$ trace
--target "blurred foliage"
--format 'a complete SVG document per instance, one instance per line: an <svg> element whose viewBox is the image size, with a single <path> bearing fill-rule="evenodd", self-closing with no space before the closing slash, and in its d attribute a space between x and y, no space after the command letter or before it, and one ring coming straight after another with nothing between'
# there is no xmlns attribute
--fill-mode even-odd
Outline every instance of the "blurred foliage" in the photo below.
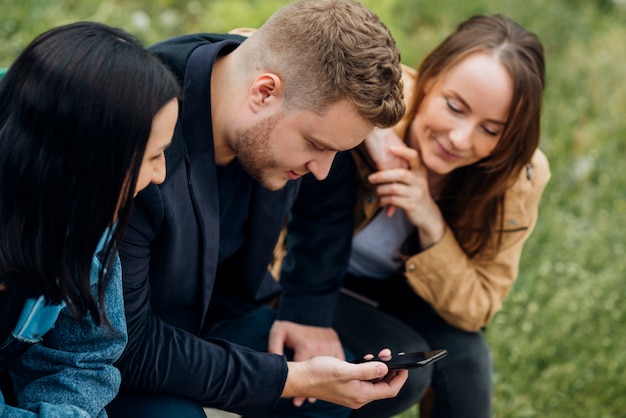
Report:
<svg viewBox="0 0 626 418"><path fill-rule="evenodd" d="M494 415L498 417L624 417L626 409L626 356L622 353L626 345L626 312L622 306L626 291L626 260L623 234L626 229L626 140L626 93L624 73L626 66L626 0L465 0L364 0L388 24L397 41L405 63L414 66L461 21L476 13L504 13L539 35L545 45L548 65L543 120L542 148L549 157L553 175L543 197L538 224L524 251L518 282L485 333L493 352L495 367ZM281 0L117 0L85 2L81 0L26 0L11 2L0 0L0 66L7 66L34 36L51 27L78 20L96 20L126 29L148 44L176 35L198 31L223 32L236 27L258 27L275 10L289 1ZM415 409L402 414L403 418L417 417Z"/></svg>

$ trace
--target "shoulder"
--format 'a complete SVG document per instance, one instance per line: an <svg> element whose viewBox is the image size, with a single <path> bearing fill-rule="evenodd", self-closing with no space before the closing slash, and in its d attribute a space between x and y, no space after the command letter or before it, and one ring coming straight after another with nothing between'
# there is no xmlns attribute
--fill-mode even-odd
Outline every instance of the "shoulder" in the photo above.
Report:
<svg viewBox="0 0 626 418"><path fill-rule="evenodd" d="M546 186L551 176L548 160L545 155L541 150L537 149L530 161L520 173L516 181L509 189L506 194L505 203L505 216L507 217L509 226L520 226L532 223L536 216L540 200ZM517 221L510 221L515 218Z"/></svg>
<svg viewBox="0 0 626 418"><path fill-rule="evenodd" d="M212 44L228 40L234 41L240 43L245 39L245 37L235 34L195 33L171 38L151 45L147 49L154 54L172 70L181 81L185 71L187 61L192 52L200 46Z"/></svg>
<svg viewBox="0 0 626 418"><path fill-rule="evenodd" d="M537 149L530 160L518 175L517 179L510 190L534 188L532 189L543 189L550 179L551 174L550 171L550 165L546 156L540 149Z"/></svg>
<svg viewBox="0 0 626 418"><path fill-rule="evenodd" d="M539 149L537 149L534 154L531 160L530 164L533 171L533 179L535 183L544 185L550 180L551 174L548 160L544 153Z"/></svg>
<svg viewBox="0 0 626 418"><path fill-rule="evenodd" d="M154 44L148 47L149 50L157 52L164 49L168 50L176 47L187 46L191 48L207 44L215 43L227 40L234 40L232 41L242 42L245 38L244 36L234 33L225 34L211 33L196 33L192 34L184 35L164 40Z"/></svg>
<svg viewBox="0 0 626 418"><path fill-rule="evenodd" d="M511 190L518 190L520 193L522 190L533 191L541 193L550 179L551 175L548 159L541 150L537 149L532 156L531 160L521 172Z"/></svg>

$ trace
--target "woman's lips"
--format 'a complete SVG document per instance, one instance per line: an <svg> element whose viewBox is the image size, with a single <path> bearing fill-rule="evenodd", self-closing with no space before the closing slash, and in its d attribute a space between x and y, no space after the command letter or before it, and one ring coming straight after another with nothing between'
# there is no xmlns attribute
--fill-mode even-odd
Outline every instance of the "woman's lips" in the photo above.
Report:
<svg viewBox="0 0 626 418"><path fill-rule="evenodd" d="M440 155L445 159L455 161L461 159L462 157L458 155L451 152L439 142L437 141L438 150Z"/></svg>

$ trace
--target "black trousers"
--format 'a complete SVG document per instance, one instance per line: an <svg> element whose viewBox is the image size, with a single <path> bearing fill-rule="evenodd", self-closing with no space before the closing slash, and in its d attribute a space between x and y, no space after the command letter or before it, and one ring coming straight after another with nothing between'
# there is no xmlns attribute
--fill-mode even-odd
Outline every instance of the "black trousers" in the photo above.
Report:
<svg viewBox="0 0 626 418"><path fill-rule="evenodd" d="M403 276L382 280L359 278L347 276L344 287L364 302L344 294L339 302L334 325L345 345L355 354L376 352L383 347L391 348L393 352L404 351L422 351L434 349L447 349L448 356L425 368L409 370L409 380L396 398L373 402L354 412L353 417L364 418L391 417L409 408L420 400L429 385L435 392L435 400L432 413L433 417L491 418L492 378L492 362L489 348L481 332L466 332L448 324L422 299L412 289Z"/></svg>

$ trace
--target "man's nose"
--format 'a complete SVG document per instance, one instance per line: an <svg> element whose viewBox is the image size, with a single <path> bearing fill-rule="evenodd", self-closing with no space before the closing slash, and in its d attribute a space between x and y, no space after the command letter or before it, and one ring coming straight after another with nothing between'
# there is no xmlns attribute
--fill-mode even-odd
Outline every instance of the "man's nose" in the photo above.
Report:
<svg viewBox="0 0 626 418"><path fill-rule="evenodd" d="M316 158L310 161L307 165L308 170L314 175L316 179L320 181L325 179L328 175L330 171L333 162L336 155L336 151L325 151L320 155L316 156Z"/></svg>

